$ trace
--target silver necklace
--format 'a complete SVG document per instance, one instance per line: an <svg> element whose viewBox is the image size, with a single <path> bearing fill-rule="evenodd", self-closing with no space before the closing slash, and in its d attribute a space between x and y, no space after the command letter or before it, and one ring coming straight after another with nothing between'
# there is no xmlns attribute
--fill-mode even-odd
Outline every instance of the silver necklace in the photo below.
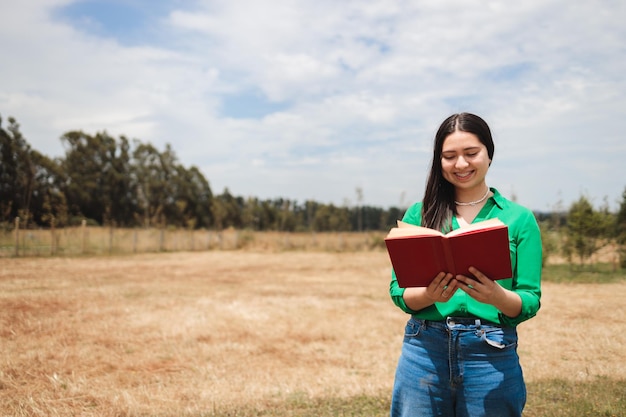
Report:
<svg viewBox="0 0 626 417"><path fill-rule="evenodd" d="M483 197L478 200L469 202L459 202L455 200L455 204L459 206L474 206L482 202L486 199L489 194L490 190L488 186L487 189L487 190Z"/></svg>

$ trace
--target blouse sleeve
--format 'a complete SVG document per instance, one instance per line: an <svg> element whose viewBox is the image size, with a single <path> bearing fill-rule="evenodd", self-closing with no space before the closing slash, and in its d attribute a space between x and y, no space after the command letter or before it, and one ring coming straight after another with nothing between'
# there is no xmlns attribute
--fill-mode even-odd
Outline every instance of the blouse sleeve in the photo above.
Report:
<svg viewBox="0 0 626 417"><path fill-rule="evenodd" d="M411 314L417 313L408 307L405 302L403 296L406 288L400 288L394 271L392 269L392 277L389 290L391 298L395 305L405 312ZM410 207L405 213L401 221L415 225L421 225L421 203L416 203Z"/></svg>
<svg viewBox="0 0 626 417"><path fill-rule="evenodd" d="M535 316L540 308L542 260L542 245L539 227L532 212L528 211L514 225L514 234L516 237L516 264L512 290L520 296L522 303L521 313L516 317L508 317L500 312L500 321L502 325L513 327Z"/></svg>

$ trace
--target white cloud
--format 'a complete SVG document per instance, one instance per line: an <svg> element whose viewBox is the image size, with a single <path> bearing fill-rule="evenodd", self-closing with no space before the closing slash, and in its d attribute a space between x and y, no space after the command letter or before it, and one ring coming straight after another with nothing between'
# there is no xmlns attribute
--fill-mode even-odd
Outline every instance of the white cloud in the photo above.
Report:
<svg viewBox="0 0 626 417"><path fill-rule="evenodd" d="M271 6L254 0L196 2L191 10L175 1L163 19L150 20L151 34L129 46L113 32L104 37L79 30L70 18L58 19L56 9L73 1L35 0L11 4L11 16L0 28L0 46L6 58L0 68L0 115L16 117L32 147L54 156L62 153L58 136L72 128L132 137L161 146L170 142L183 163L200 166L217 193L227 186L234 194L341 202L362 186L366 204L382 205L397 204L403 192L407 201L420 198L428 167L432 137L440 121L452 112L468 110L485 116L496 136L496 160L489 177L493 184L501 183L505 193L515 192L520 202L538 210L551 207L560 192L566 203L577 199L582 188L600 200L604 195L619 197L626 183L612 172L626 153L621 138L621 122L626 104L626 62L623 58L625 3L611 0L572 3L561 0L516 2L465 0L425 1L272 1ZM268 103L282 103L278 110L255 119L240 119L224 111L225 96L235 95L244 100L251 92L262 94Z"/></svg>

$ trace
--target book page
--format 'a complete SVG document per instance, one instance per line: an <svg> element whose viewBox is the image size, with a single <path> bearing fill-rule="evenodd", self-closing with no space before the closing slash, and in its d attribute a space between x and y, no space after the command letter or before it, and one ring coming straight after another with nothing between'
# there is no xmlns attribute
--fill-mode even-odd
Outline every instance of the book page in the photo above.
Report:
<svg viewBox="0 0 626 417"><path fill-rule="evenodd" d="M492 219L486 220L480 222L474 223L464 227L462 227L446 234L447 237L451 237L457 235L465 233L473 232L478 230L487 229L500 226L504 226L504 223L500 220L496 218Z"/></svg>
<svg viewBox="0 0 626 417"><path fill-rule="evenodd" d="M443 233L432 229L420 226L414 225L400 221L397 221L398 227L392 228L387 236L389 238L398 237L421 236L443 236Z"/></svg>

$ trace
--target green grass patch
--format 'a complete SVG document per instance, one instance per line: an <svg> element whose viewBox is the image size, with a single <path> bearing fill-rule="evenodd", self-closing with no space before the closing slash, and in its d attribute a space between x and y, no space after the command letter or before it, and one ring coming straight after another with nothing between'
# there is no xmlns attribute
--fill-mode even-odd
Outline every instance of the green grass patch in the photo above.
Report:
<svg viewBox="0 0 626 417"><path fill-rule="evenodd" d="M558 380L539 381L528 385L528 403L524 415L526 417L615 417L626 416L626 380L615 380L607 378L598 378L594 381L574 382Z"/></svg>
<svg viewBox="0 0 626 417"><path fill-rule="evenodd" d="M614 269L613 265L606 263L598 263L593 265L586 265L582 267L578 265L553 265L545 266L543 270L542 277L542 282L565 283L578 283L593 284L614 283L626 280L626 270L618 268Z"/></svg>
<svg viewBox="0 0 626 417"><path fill-rule="evenodd" d="M557 379L527 383L528 399L523 417L626 417L626 380L617 380L606 378L598 378L592 381L574 382ZM311 398L303 393L293 395L281 401L270 401L262 405L229 407L228 409L215 410L202 416L209 417L260 416L265 417L358 417L381 417L389 415L391 391L375 396L360 396L348 398Z"/></svg>
<svg viewBox="0 0 626 417"><path fill-rule="evenodd" d="M201 415L205 417L231 417L248 416L271 417L369 417L378 417L389 416L390 402L390 393L384 393L378 396L360 396L345 398L312 398L304 393L290 395L287 399L280 401L272 400L262 405L234 406L225 409L215 410L211 413Z"/></svg>

